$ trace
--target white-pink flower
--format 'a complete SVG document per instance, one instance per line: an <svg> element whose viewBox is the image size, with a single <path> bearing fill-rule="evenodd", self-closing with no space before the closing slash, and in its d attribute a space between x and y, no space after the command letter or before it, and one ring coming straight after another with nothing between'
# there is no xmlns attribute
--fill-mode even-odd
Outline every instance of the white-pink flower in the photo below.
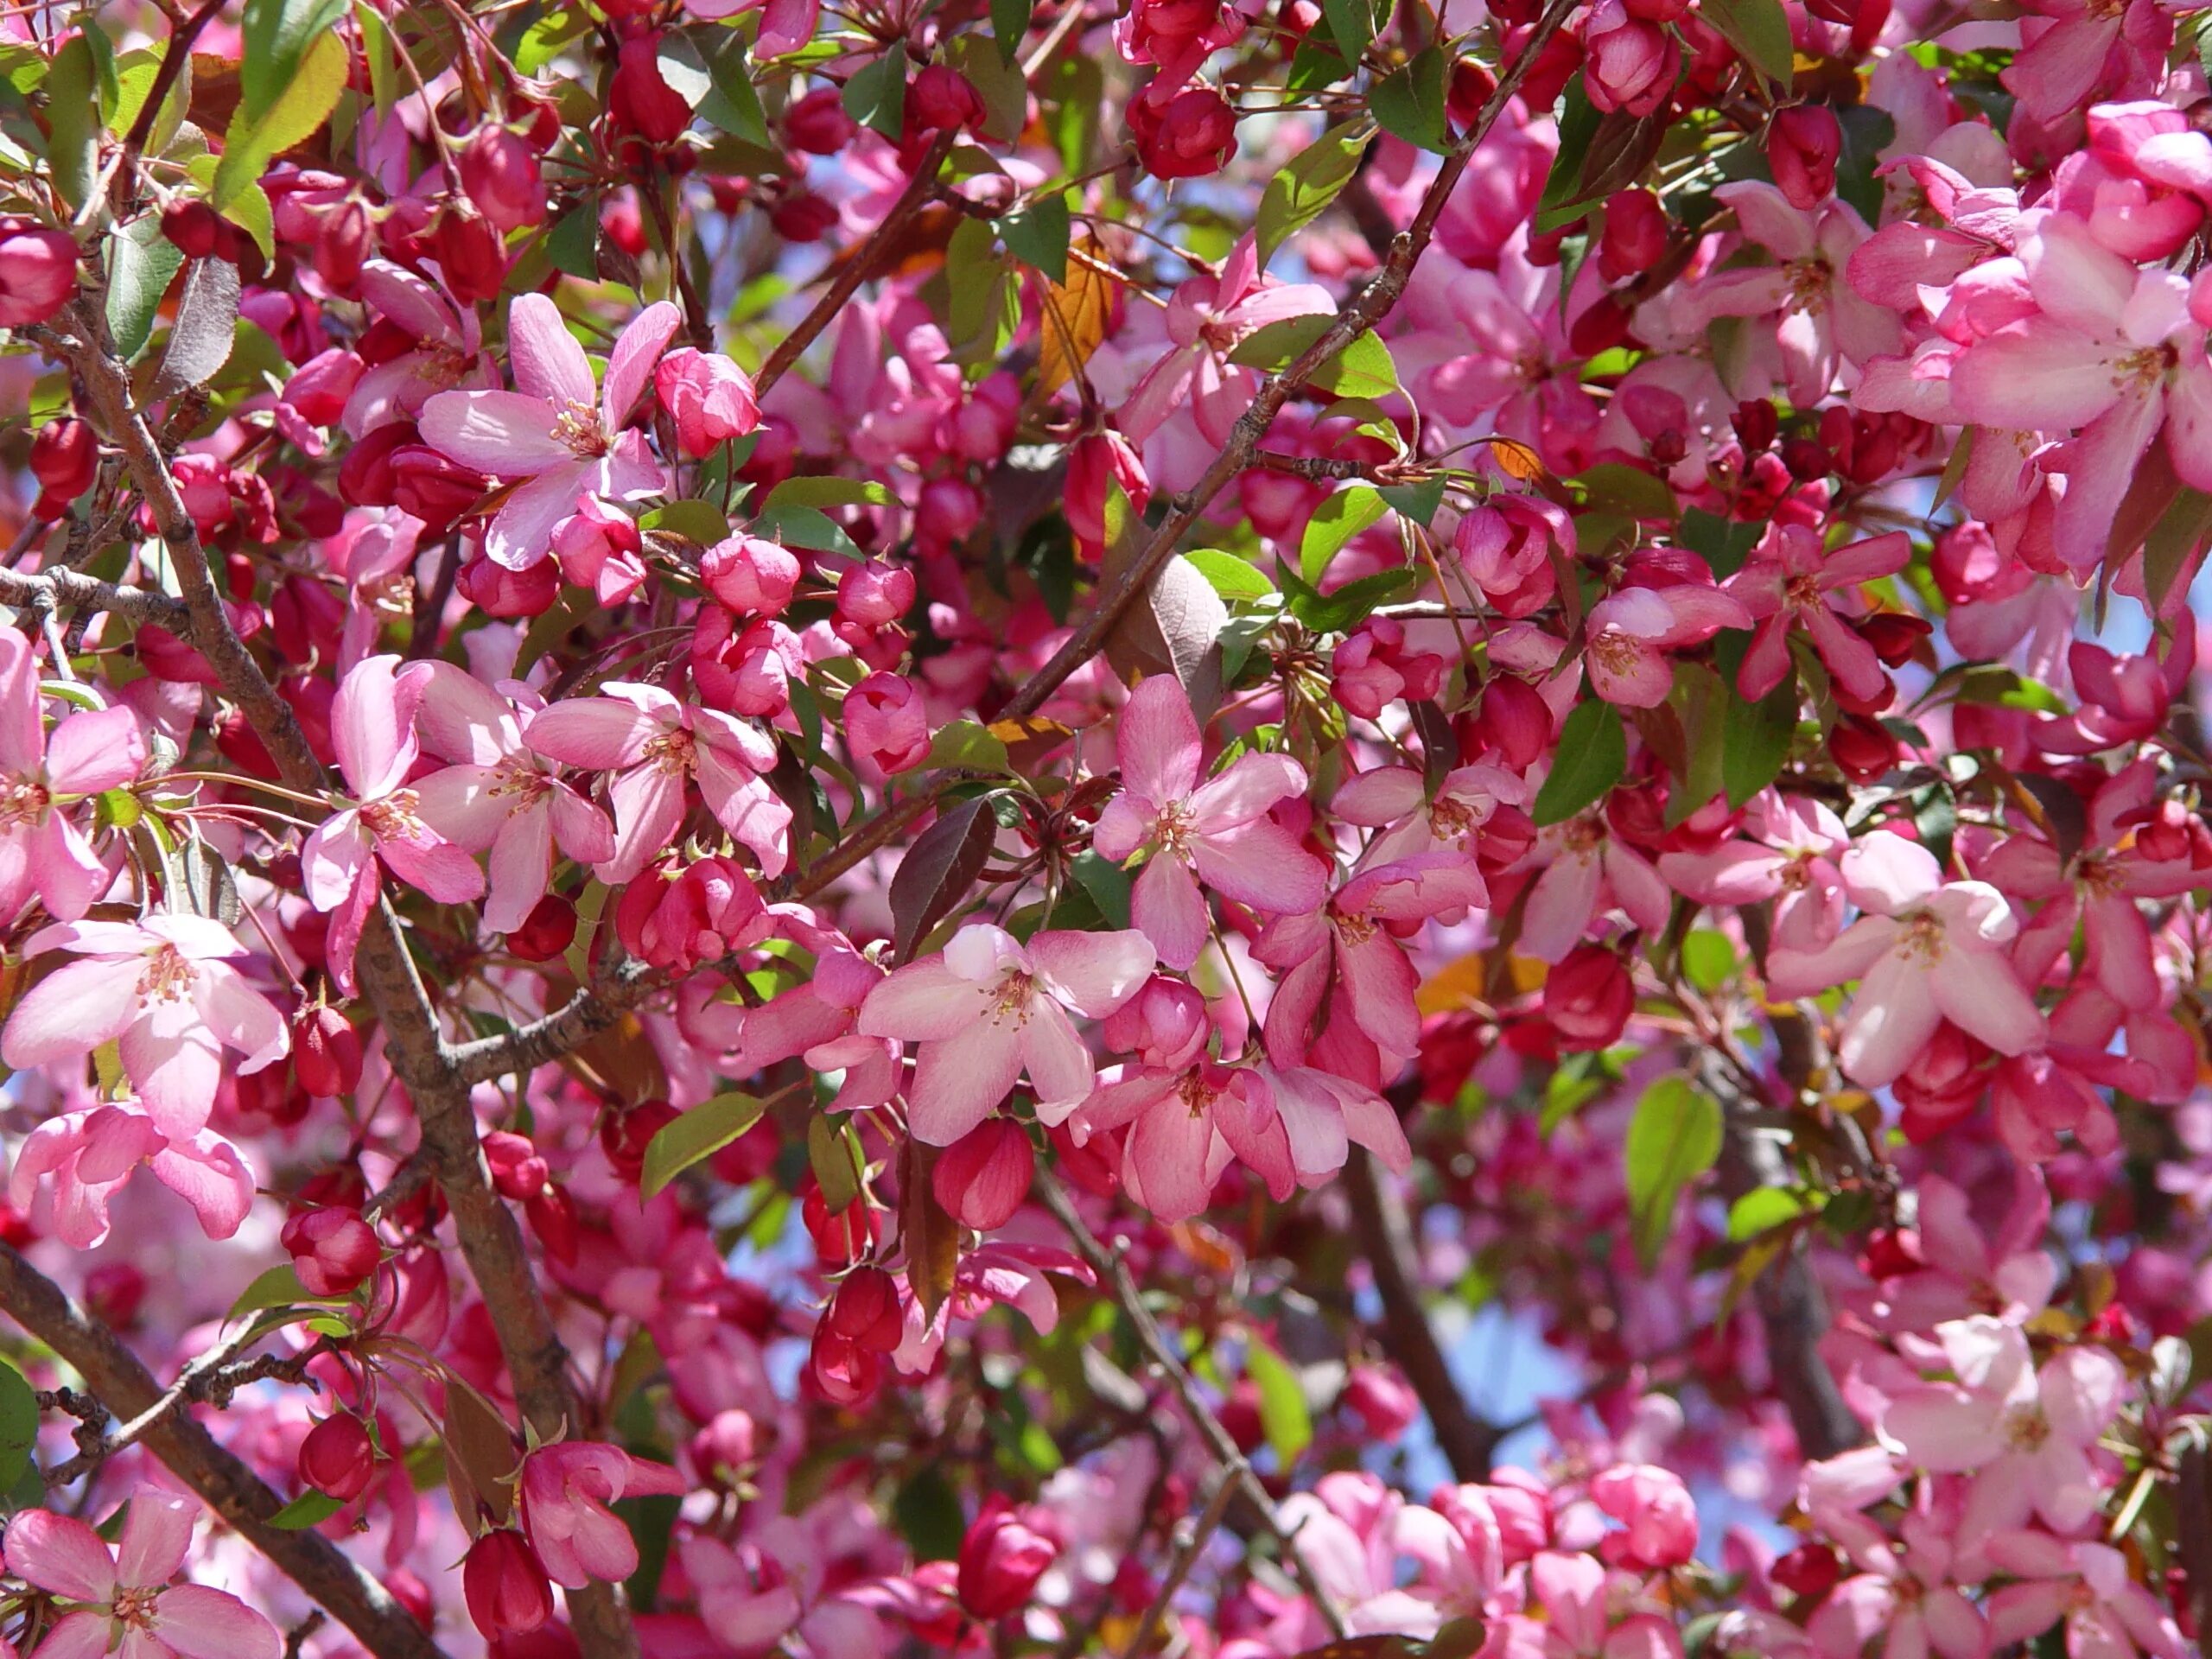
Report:
<svg viewBox="0 0 2212 1659"><path fill-rule="evenodd" d="M907 1091L908 1128L924 1143L949 1146L982 1122L1026 1073L1037 1098L1038 1116L1049 1124L1062 1122L1091 1093L1096 1076L1090 1052L1074 1029L1070 1013L1101 1019L1123 1006L1140 990L1155 965L1154 946L1141 931L1039 932L1025 947L1001 928L980 922L961 928L941 953L900 968L869 993L859 1013L861 1034L919 1042L914 1077Z"/></svg>
<svg viewBox="0 0 2212 1659"><path fill-rule="evenodd" d="M0 1058L18 1070L80 1057L111 1041L118 1043L124 1069L164 1136L188 1140L206 1127L221 1077L224 1049L239 1053L237 1071L251 1074L280 1059L290 1048L285 1019L229 962L247 953L221 923L199 916L152 914L139 923L86 921L53 925L33 936L23 949L29 958L58 948L78 957L37 983L17 1005L0 1038Z"/></svg>
<svg viewBox="0 0 2212 1659"><path fill-rule="evenodd" d="M1901 1076L1946 1018L2002 1055L2019 1054L2036 1046L2044 1037L2044 1017L2015 975L2004 948L2018 931L2018 921L2002 893L1983 881L1944 882L1941 868L1926 848L1889 831L1877 831L1845 854L1840 867L1847 893L1864 913L1829 945L1815 950L1775 950L1766 965L1770 989L1781 997L1803 996L1853 979L1862 982L1841 1027L1837 1055L1844 1070L1865 1087L1885 1087Z"/></svg>
<svg viewBox="0 0 2212 1659"><path fill-rule="evenodd" d="M623 429L682 318L666 301L650 306L626 327L609 353L603 386L595 385L588 360L550 297L533 292L518 296L510 306L508 346L518 391L454 391L433 395L423 405L419 426L425 442L454 461L498 478L530 480L510 497L493 520L485 537L486 556L511 569L526 569L546 556L556 526L575 512L580 495L633 501L665 487L664 471L649 452L641 434Z"/></svg>
<svg viewBox="0 0 2212 1659"><path fill-rule="evenodd" d="M542 1446L524 1459L518 1488L522 1526L549 1577L569 1589L582 1588L592 1580L622 1582L637 1571L640 1557L630 1527L606 1506L623 1497L681 1494L686 1485L674 1467L636 1458L618 1447L599 1443L565 1441Z"/></svg>
<svg viewBox="0 0 2212 1659"><path fill-rule="evenodd" d="M301 851L304 892L316 910L332 913L325 956L333 977L342 992L353 993L353 962L363 925L379 891L378 861L404 881L444 905L475 899L485 893L484 874L467 853L444 839L422 818L418 794L404 784L420 753L415 718L429 665L419 663L401 670L397 656L366 658L346 674L332 702L331 732L339 765L354 799L312 832Z"/></svg>
<svg viewBox="0 0 2212 1659"><path fill-rule="evenodd" d="M108 886L111 875L63 808L70 800L115 788L136 777L146 764L147 750L136 714L124 707L74 712L45 730L37 661L32 644L13 628L0 627L0 917L12 917L34 893L57 919L73 922Z"/></svg>
<svg viewBox="0 0 2212 1659"><path fill-rule="evenodd" d="M1280 801L1302 793L1307 783L1304 769L1287 755L1251 753L1238 759L1217 776L1200 782L1204 741L1185 694L1172 675L1155 675L1141 682L1119 715L1116 736L1124 789L1108 804L1098 822L1092 845L1102 856L1120 861L1145 849L1150 854L1131 892L1132 920L1154 942L1162 963L1179 972L1189 970L1205 945L1211 924L1199 882L1239 902L1268 912L1306 911L1318 906L1326 890L1327 868L1266 814Z"/></svg>
<svg viewBox="0 0 2212 1659"><path fill-rule="evenodd" d="M1662 586L1626 586L1593 606L1587 620L1586 664L1592 686L1605 701L1627 708L1655 708L1665 702L1673 686L1673 667L1666 653L1704 642L1725 627L1749 628L1754 620L1740 601L1717 588L1699 582L1678 582Z"/></svg>
<svg viewBox="0 0 2212 1659"><path fill-rule="evenodd" d="M115 1552L83 1521L38 1509L22 1512L9 1521L4 1544L5 1564L12 1574L59 1599L68 1610L49 1630L36 1651L48 1659L99 1659L113 1651L119 1659L278 1659L283 1646L275 1625L232 1595L205 1586L170 1584L184 1563L200 1505L181 1494L141 1485L131 1497Z"/></svg>
<svg viewBox="0 0 2212 1659"><path fill-rule="evenodd" d="M674 839L685 815L687 784L694 776L709 810L729 834L755 854L763 874L773 879L787 868L791 810L761 776L777 763L774 740L747 722L719 710L682 702L659 686L609 681L601 696L564 700L534 715L523 736L536 753L567 765L618 772L607 790L616 821L613 854L596 873L610 886L628 881Z"/></svg>
<svg viewBox="0 0 2212 1659"><path fill-rule="evenodd" d="M43 1182L52 1182L51 1224L54 1235L73 1249L88 1249L105 1241L110 1230L109 1208L112 1198L143 1164L194 1210L206 1236L219 1240L232 1237L253 1204L256 1181L236 1147L205 1128L188 1135L170 1136L130 1103L118 1103L60 1115L36 1127L18 1147L9 1179L10 1202L28 1213Z"/></svg>

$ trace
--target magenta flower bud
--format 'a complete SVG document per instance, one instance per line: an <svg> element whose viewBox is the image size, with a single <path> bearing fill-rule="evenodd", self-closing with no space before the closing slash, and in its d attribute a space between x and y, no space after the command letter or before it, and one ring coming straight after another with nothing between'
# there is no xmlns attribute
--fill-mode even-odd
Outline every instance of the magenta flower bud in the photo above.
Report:
<svg viewBox="0 0 2212 1659"><path fill-rule="evenodd" d="M958 1553L957 1595L963 1608L976 1620L988 1622L1007 1618L1027 1605L1039 1580L1058 1554L1055 1541L1031 1526L1010 1508L986 1508L967 1531Z"/></svg>
<svg viewBox="0 0 2212 1659"><path fill-rule="evenodd" d="M531 1632L543 1625L553 1615L550 1582L527 1541L515 1529L503 1528L486 1532L470 1548L463 1564L463 1590L472 1619L486 1638Z"/></svg>
<svg viewBox="0 0 2212 1659"><path fill-rule="evenodd" d="M1136 512L1141 512L1149 502L1149 480L1140 456L1123 434L1106 429L1079 438L1069 450L1064 507L1071 535L1082 552L1094 560L1103 556L1105 533L1104 517L1109 483L1118 484Z"/></svg>
<svg viewBox="0 0 2212 1659"><path fill-rule="evenodd" d="M641 930L641 954L652 965L687 972L701 964L720 959L748 940L765 907L758 892L739 867L726 858L709 857L692 863L667 890Z"/></svg>
<svg viewBox="0 0 2212 1659"><path fill-rule="evenodd" d="M435 449L419 444L398 448L391 456L393 504L423 522L425 536L442 536L473 509L491 487L491 480L484 475L452 461Z"/></svg>
<svg viewBox="0 0 2212 1659"><path fill-rule="evenodd" d="M757 1456L758 1435L753 1418L742 1409L733 1408L718 1411L692 1436L688 1447L693 1464L702 1471L741 1471L752 1465Z"/></svg>
<svg viewBox="0 0 2212 1659"><path fill-rule="evenodd" d="M985 1233L1007 1224L1028 1195L1034 1172L1034 1152L1026 1131L1016 1121L999 1116L986 1119L941 1153L931 1173L932 1192L943 1208L964 1225Z"/></svg>
<svg viewBox="0 0 2212 1659"><path fill-rule="evenodd" d="M503 233L542 223L546 214L548 197L538 156L525 140L505 126L487 122L477 130L461 152L459 163L462 188L484 219Z"/></svg>
<svg viewBox="0 0 2212 1659"><path fill-rule="evenodd" d="M1868 784L1885 775L1896 765L1900 751L1897 738L1878 721L1859 714L1846 714L1831 730L1828 743L1829 754L1847 779L1856 784Z"/></svg>
<svg viewBox="0 0 2212 1659"><path fill-rule="evenodd" d="M456 580L456 589L471 602L494 618L537 616L551 607L560 593L559 566L553 560L541 560L526 571L514 571L479 556L463 567Z"/></svg>
<svg viewBox="0 0 2212 1659"><path fill-rule="evenodd" d="M658 33L645 33L632 36L620 48L618 66L609 90L607 111L616 128L658 146L671 143L689 128L693 112L689 104L664 80L657 63Z"/></svg>
<svg viewBox="0 0 2212 1659"><path fill-rule="evenodd" d="M655 369L655 386L658 399L676 423L679 447L694 458L704 458L726 440L752 433L760 423L751 378L728 357L685 347L669 353Z"/></svg>
<svg viewBox="0 0 2212 1659"><path fill-rule="evenodd" d="M315 1098L336 1099L353 1094L359 1088L363 1065L359 1033L341 1012L326 1006L302 1009L292 1020L294 1068L300 1082Z"/></svg>
<svg viewBox="0 0 2212 1659"><path fill-rule="evenodd" d="M1389 703L1402 700L1418 702L1436 696L1447 665L1442 657L1406 649L1404 626L1389 618L1371 618L1337 647L1332 657L1332 688L1345 709L1363 719L1375 719Z"/></svg>
<svg viewBox="0 0 2212 1659"><path fill-rule="evenodd" d="M1362 1364L1353 1368L1344 1386L1344 1400L1374 1438L1385 1442L1395 1442L1419 1414L1419 1401L1402 1373L1389 1364Z"/></svg>
<svg viewBox="0 0 2212 1659"><path fill-rule="evenodd" d="M525 962L546 962L565 951L575 938L578 920L573 903L563 894L549 893L536 903L520 926L506 934L506 946L510 953Z"/></svg>
<svg viewBox="0 0 2212 1659"><path fill-rule="evenodd" d="M986 119L987 110L981 94L969 80L945 64L931 64L921 70L907 90L906 108L910 119L922 130L975 130Z"/></svg>
<svg viewBox="0 0 2212 1659"><path fill-rule="evenodd" d="M779 614L788 606L803 572L798 558L780 544L740 532L707 550L701 559L702 582L729 609L742 613Z"/></svg>
<svg viewBox="0 0 2212 1659"><path fill-rule="evenodd" d="M913 572L906 567L872 563L849 567L838 581L836 610L840 617L869 629L895 625L912 609L917 589Z"/></svg>
<svg viewBox="0 0 2212 1659"><path fill-rule="evenodd" d="M1617 282L1650 269L1664 253L1669 237L1669 219L1657 197L1649 189L1637 188L1618 191L1606 200L1599 254L1600 273L1610 282Z"/></svg>
<svg viewBox="0 0 2212 1659"><path fill-rule="evenodd" d="M41 489L35 511L40 519L50 521L65 516L68 505L90 488L98 471L98 438L88 423L73 416L62 416L45 423L33 439L28 462Z"/></svg>
<svg viewBox="0 0 2212 1659"><path fill-rule="evenodd" d="M302 1211L290 1217L281 1230L280 1243L292 1256L294 1268L305 1288L315 1297L346 1296L375 1270L381 1258L381 1248L373 1231L354 1211L334 1206Z"/></svg>
<svg viewBox="0 0 2212 1659"><path fill-rule="evenodd" d="M1618 953L1604 945L1586 944L1578 947L1548 971L1542 993L1543 1014L1564 1050L1573 1052L1602 1050L1618 1039L1633 1009L1634 995L1632 980Z"/></svg>
<svg viewBox="0 0 2212 1659"><path fill-rule="evenodd" d="M1192 87L1180 92L1158 110L1142 94L1130 99L1127 111L1128 128L1137 147L1140 162L1153 176L1166 180L1205 176L1219 171L1234 155L1236 146L1236 114L1222 94L1208 87Z"/></svg>
<svg viewBox="0 0 2212 1659"><path fill-rule="evenodd" d="M882 1268L864 1266L855 1268L838 1287L823 1319L827 1326L838 1336L880 1353L892 1352L904 1338L904 1314L896 1280Z"/></svg>
<svg viewBox="0 0 2212 1659"><path fill-rule="evenodd" d="M1552 736L1554 723L1551 709L1535 687L1516 676L1502 673L1484 684L1479 707L1471 716L1462 717L1459 728L1463 755L1471 759L1490 752L1497 752L1516 771L1524 770L1543 753Z"/></svg>
<svg viewBox="0 0 2212 1659"><path fill-rule="evenodd" d="M813 1389L823 1400L839 1407L854 1408L864 1404L874 1395L881 1379L882 1358L878 1351L834 1332L825 1321L817 1326L810 1350L806 1378Z"/></svg>
<svg viewBox="0 0 2212 1659"><path fill-rule="evenodd" d="M1102 1023L1102 1033L1109 1048L1135 1055L1144 1065L1177 1071L1192 1063L1204 1050L1211 1025L1202 994L1185 981L1155 975L1129 1002L1107 1016Z"/></svg>
<svg viewBox="0 0 2212 1659"><path fill-rule="evenodd" d="M808 154L822 156L834 155L850 143L859 130L843 107L842 94L836 86L820 86L791 105L785 116L785 137L790 147Z"/></svg>
<svg viewBox="0 0 2212 1659"><path fill-rule="evenodd" d="M314 243L313 264L318 276L334 292L351 295L356 288L371 245L371 228L365 207L359 200L349 198L321 219Z"/></svg>
<svg viewBox="0 0 2212 1659"><path fill-rule="evenodd" d="M337 423L366 368L363 359L352 351L333 346L308 359L295 371L285 386L282 400L309 427L328 427Z"/></svg>
<svg viewBox="0 0 2212 1659"><path fill-rule="evenodd" d="M1620 109L1638 116L1654 113L1672 89L1681 66L1681 47L1665 25L1633 17L1620 0L1599 0L1584 26L1585 86L1592 104L1604 112Z"/></svg>
<svg viewBox="0 0 2212 1659"><path fill-rule="evenodd" d="M491 1131L482 1137L482 1148L494 1185L503 1198L517 1202L526 1202L543 1191L550 1179L550 1166L527 1136L507 1131Z"/></svg>
<svg viewBox="0 0 2212 1659"><path fill-rule="evenodd" d="M203 200L180 197L163 209L160 220L162 235L189 259L211 257L216 247L220 222L213 211Z"/></svg>
<svg viewBox="0 0 2212 1659"><path fill-rule="evenodd" d="M448 207L430 234L430 253L436 258L448 289L465 305L497 297L505 281L508 261L501 234L481 215L457 204Z"/></svg>
<svg viewBox="0 0 2212 1659"><path fill-rule="evenodd" d="M932 480L922 488L916 515L917 539L933 547L947 547L963 541L982 518L985 504L976 486L964 478L947 477Z"/></svg>
<svg viewBox="0 0 2212 1659"><path fill-rule="evenodd" d="M1842 137L1839 119L1831 109L1822 105L1800 104L1778 111L1770 121L1765 150L1775 183L1791 205L1805 212L1816 208L1833 193Z"/></svg>
<svg viewBox="0 0 2212 1659"><path fill-rule="evenodd" d="M60 232L44 229L29 219L0 215L0 327L18 328L42 322L56 314L76 289L78 251L73 239Z"/></svg>
<svg viewBox="0 0 2212 1659"><path fill-rule="evenodd" d="M848 693L843 706L842 725L855 755L891 775L922 765L931 753L931 739L923 696L912 682L894 673L879 672L868 676Z"/></svg>
<svg viewBox="0 0 2212 1659"><path fill-rule="evenodd" d="M360 1418L342 1411L315 1424L300 1445L296 1464L298 1476L302 1484L342 1502L349 1502L366 1490L373 1478L377 1461L373 1443Z"/></svg>

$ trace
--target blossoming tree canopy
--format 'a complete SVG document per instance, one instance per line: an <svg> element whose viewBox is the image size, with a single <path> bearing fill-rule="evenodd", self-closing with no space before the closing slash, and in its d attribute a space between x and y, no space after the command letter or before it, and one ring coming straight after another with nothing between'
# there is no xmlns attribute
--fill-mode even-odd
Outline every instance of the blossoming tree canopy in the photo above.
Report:
<svg viewBox="0 0 2212 1659"><path fill-rule="evenodd" d="M2212 523L2212 14L2190 0L1019 0L836 9L811 0L124 0L0 7L0 1644L10 1659L842 1659L933 1652L1069 1659L2183 1659L2212 1624L2212 840L2195 596Z"/></svg>

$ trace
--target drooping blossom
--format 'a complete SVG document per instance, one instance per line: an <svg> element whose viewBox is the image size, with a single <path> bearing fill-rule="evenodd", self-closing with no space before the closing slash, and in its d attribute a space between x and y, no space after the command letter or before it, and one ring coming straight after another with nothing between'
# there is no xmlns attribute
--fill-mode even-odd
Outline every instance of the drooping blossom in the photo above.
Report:
<svg viewBox="0 0 2212 1659"><path fill-rule="evenodd" d="M674 1467L636 1458L615 1446L563 1440L541 1446L524 1458L517 1490L521 1524L547 1574L556 1582L575 1590L593 1580L624 1582L639 1569L639 1550L630 1527L607 1506L624 1497L681 1494L687 1486Z"/></svg>
<svg viewBox="0 0 2212 1659"><path fill-rule="evenodd" d="M45 730L35 652L30 642L13 628L0 626L0 914L12 916L35 895L59 921L76 921L107 886L111 876L67 810L73 801L127 784L144 769L148 754L137 715L124 706L72 713Z"/></svg>
<svg viewBox="0 0 2212 1659"><path fill-rule="evenodd" d="M111 1207L118 1193L142 1165L193 1209L207 1237L219 1240L234 1236L255 1200L255 1178L235 1146L206 1128L173 1136L131 1103L111 1103L52 1117L31 1131L16 1149L9 1177L9 1202L27 1214L42 1188L50 1182L52 1224L58 1238L75 1249L90 1249L106 1241L111 1227Z"/></svg>

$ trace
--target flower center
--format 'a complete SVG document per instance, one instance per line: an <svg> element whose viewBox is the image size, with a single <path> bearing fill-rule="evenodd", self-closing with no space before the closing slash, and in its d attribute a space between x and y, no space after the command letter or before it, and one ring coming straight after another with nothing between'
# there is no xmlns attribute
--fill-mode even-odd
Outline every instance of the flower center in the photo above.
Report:
<svg viewBox="0 0 2212 1659"><path fill-rule="evenodd" d="M2120 357L2114 365L2113 384L2122 391L2145 392L2164 377L2177 364L2177 354L2171 344L2162 344L2140 347Z"/></svg>
<svg viewBox="0 0 2212 1659"><path fill-rule="evenodd" d="M375 801L364 804L359 810L362 822L377 838L413 842L421 839L427 831L419 814L419 797L413 790L399 789Z"/></svg>
<svg viewBox="0 0 2212 1659"><path fill-rule="evenodd" d="M489 793L495 798L511 798L510 815L531 808L550 791L550 786L542 773L524 757L511 755L502 760L495 770Z"/></svg>
<svg viewBox="0 0 2212 1659"><path fill-rule="evenodd" d="M1430 806L1430 818L1433 834L1440 840L1463 843L1477 827L1478 821L1473 808L1463 801L1440 796Z"/></svg>
<svg viewBox="0 0 2212 1659"><path fill-rule="evenodd" d="M664 773L673 776L684 774L693 766L695 757L695 741L689 731L675 728L647 741L644 752L645 758L658 766Z"/></svg>
<svg viewBox="0 0 2212 1659"><path fill-rule="evenodd" d="M1567 826L1564 832L1564 850L1569 855L1586 858L1594 855L1601 846L1605 834L1604 825L1595 814L1575 819Z"/></svg>
<svg viewBox="0 0 2212 1659"><path fill-rule="evenodd" d="M50 794L43 785L28 779L14 779L0 784L0 826L29 825L41 822L50 804Z"/></svg>
<svg viewBox="0 0 2212 1659"><path fill-rule="evenodd" d="M1782 887L1788 891L1804 891L1812 885L1815 856L1812 853L1802 852L1792 855L1782 867L1777 878Z"/></svg>
<svg viewBox="0 0 2212 1659"><path fill-rule="evenodd" d="M149 955L139 981L138 992L142 1000L175 1001L188 997L197 977L194 965L172 945L164 944Z"/></svg>
<svg viewBox="0 0 2212 1659"><path fill-rule="evenodd" d="M1791 263L1784 268L1790 291L1790 298L1787 309L1809 314L1817 314L1826 309L1833 274L1826 262L1819 259L1806 259Z"/></svg>
<svg viewBox="0 0 2212 1659"><path fill-rule="evenodd" d="M593 458L606 454L609 444L596 409L587 404L570 402L564 405L554 422L554 435L581 458Z"/></svg>
<svg viewBox="0 0 2212 1659"><path fill-rule="evenodd" d="M1191 844L1195 830L1194 815L1187 803L1176 801L1160 807L1155 820L1155 831L1159 852L1188 861Z"/></svg>
<svg viewBox="0 0 2212 1659"><path fill-rule="evenodd" d="M1791 578L1786 588L1787 602L1793 607L1801 609L1818 608L1822 603L1822 592L1817 575L1808 574Z"/></svg>
<svg viewBox="0 0 2212 1659"><path fill-rule="evenodd" d="M1945 936L1942 922L1931 912L1922 910L1910 917L1899 938L1897 948L1907 956L1931 967L1941 960L1944 953Z"/></svg>
<svg viewBox="0 0 2212 1659"><path fill-rule="evenodd" d="M159 1587L125 1587L118 1589L112 1605L112 1616L117 1622L130 1628L150 1630L154 1622L156 1603L160 1593Z"/></svg>
<svg viewBox="0 0 2212 1659"><path fill-rule="evenodd" d="M1337 932L1344 944L1355 946L1365 944L1374 936L1378 925L1372 917L1363 913L1338 911L1332 913Z"/></svg>
<svg viewBox="0 0 2212 1659"><path fill-rule="evenodd" d="M2013 1408L2006 1413L2002 1424L2002 1433L2007 1443L2017 1451L2032 1452L2041 1448L2051 1437L2050 1425L2038 1405L2026 1404Z"/></svg>
<svg viewBox="0 0 2212 1659"><path fill-rule="evenodd" d="M1643 647L1639 640L1618 627L1608 626L1602 629L1588 641L1589 655L1611 673L1624 676L1634 671L1642 656Z"/></svg>
<svg viewBox="0 0 2212 1659"><path fill-rule="evenodd" d="M1027 1024L1034 994L1033 981L1028 974L1014 970L1005 975L996 988L989 1016L995 1025L1002 1024L1011 1018L1018 1026Z"/></svg>

